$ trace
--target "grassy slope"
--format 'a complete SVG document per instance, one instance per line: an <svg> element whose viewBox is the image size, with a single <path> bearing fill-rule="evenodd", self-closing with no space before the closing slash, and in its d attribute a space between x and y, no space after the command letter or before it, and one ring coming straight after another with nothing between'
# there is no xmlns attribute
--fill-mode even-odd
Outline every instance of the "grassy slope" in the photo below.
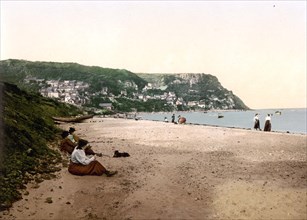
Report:
<svg viewBox="0 0 307 220"><path fill-rule="evenodd" d="M79 110L74 107L41 97L40 95L30 94L21 90L15 85L0 82L2 90L2 110L1 125L2 123L1 131L3 138L1 149L0 172L0 209L4 209L10 207L12 202L21 198L20 189L25 187L25 184L30 180L35 179L35 174L39 173L41 174L54 172L58 170L57 166L61 160L60 156L58 152L49 148L47 144L55 139L59 131L55 126L51 116L62 115L70 115L79 113Z"/></svg>

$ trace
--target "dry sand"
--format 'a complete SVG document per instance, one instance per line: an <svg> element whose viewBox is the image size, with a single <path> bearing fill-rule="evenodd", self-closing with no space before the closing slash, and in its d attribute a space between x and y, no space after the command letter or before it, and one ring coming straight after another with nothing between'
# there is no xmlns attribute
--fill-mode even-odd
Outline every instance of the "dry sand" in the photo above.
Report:
<svg viewBox="0 0 307 220"><path fill-rule="evenodd" d="M15 203L10 210L4 212L0 215L2 219L307 219L307 190L306 135L292 134L212 127L195 125L177 125L170 123L106 118L89 120L85 123L75 124L61 124L62 129L67 129L71 126L76 127L76 134L85 139L89 140L94 150L112 156L114 151L127 152L132 156L125 158L115 158L103 157L97 158L103 165L112 170L118 170L118 175L109 178L105 176L72 176L65 167L57 174L57 178L40 183L39 188L28 186L29 195L23 195L23 199ZM52 203L45 203L48 196Z"/></svg>

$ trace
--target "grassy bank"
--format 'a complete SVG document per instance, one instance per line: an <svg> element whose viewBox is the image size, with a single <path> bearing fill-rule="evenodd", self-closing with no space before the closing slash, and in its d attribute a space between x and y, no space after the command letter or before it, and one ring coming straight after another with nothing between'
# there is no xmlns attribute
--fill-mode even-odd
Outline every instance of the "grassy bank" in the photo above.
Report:
<svg viewBox="0 0 307 220"><path fill-rule="evenodd" d="M22 197L19 189L24 189L26 183L33 180L38 183L45 179L52 177L53 173L59 170L58 166L61 161L61 157L58 151L52 149L47 145L54 142L59 131L55 126L51 116L57 116L74 115L80 113L77 108L45 98L37 94L32 94L22 91L16 86L11 84L0 82L2 90L1 101L2 110L1 125L1 149L0 172L0 209L2 210L10 207L12 203Z"/></svg>

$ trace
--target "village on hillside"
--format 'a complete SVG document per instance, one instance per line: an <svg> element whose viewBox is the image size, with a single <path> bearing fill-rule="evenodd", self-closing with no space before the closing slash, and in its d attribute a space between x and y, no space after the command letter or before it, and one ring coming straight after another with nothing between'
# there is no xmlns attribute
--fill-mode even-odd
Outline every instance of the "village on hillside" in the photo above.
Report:
<svg viewBox="0 0 307 220"><path fill-rule="evenodd" d="M149 100L160 100L166 102L166 105L176 108L179 106L184 106L188 109L214 109L214 103L217 102L221 103L225 102L220 109L228 109L234 107L234 101L229 95L226 99L221 100L214 95L214 91L207 91L211 93L210 100L205 102L205 100L197 100L185 101L182 97L178 97L175 92L170 91L166 91L167 86L163 86L153 83L147 83L141 91L138 90L138 86L132 81L124 81L118 80L118 84L122 85L122 90L119 95L114 95L107 86L102 87L100 91L90 92L90 84L86 82L74 80L48 80L29 76L24 79L24 83L29 84L35 84L39 86L39 91L42 96L47 97L54 98L61 102L68 103L77 106L92 105L91 101L93 98L102 97L109 100L109 102L101 102L94 111L98 111L104 109L112 110L113 108L112 102L116 102L116 98L125 98L134 101L138 101L145 102ZM164 91L163 94L154 94L149 91L157 90ZM133 93L127 94L127 89L134 91ZM196 83L191 78L190 84Z"/></svg>
<svg viewBox="0 0 307 220"><path fill-rule="evenodd" d="M28 77L23 81L28 84L31 83L35 83L39 85L40 89L39 91L42 96L57 99L58 101L67 103L78 106L81 106L85 104L89 104L91 97L98 96L102 96L110 99L111 101L119 97L124 97L145 102L150 99L161 100L165 100L167 104L173 106L182 105L186 105L190 107L195 106L201 107L205 108L205 104L197 101L193 101L186 103L181 97L177 97L174 92L165 92L161 95L152 95L146 94L147 90L156 89L156 88L152 83L148 83L142 90L142 92L138 92L137 85L133 85L129 82L125 82L126 87L134 87L135 91L132 97L128 97L126 89L121 91L120 95L116 96L108 91L109 91L108 87L103 87L100 91L93 93L88 92L89 84L85 82L81 81L71 80L51 80L39 79L35 77ZM100 103L99 106L106 109L112 110L112 103Z"/></svg>

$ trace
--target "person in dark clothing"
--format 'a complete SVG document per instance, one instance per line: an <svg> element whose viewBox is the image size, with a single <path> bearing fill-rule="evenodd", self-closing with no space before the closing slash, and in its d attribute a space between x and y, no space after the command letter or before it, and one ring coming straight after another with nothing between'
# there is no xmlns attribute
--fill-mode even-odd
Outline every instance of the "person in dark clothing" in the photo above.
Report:
<svg viewBox="0 0 307 220"><path fill-rule="evenodd" d="M257 113L256 112L254 119L254 129L257 130L261 130L260 127L260 121Z"/></svg>
<svg viewBox="0 0 307 220"><path fill-rule="evenodd" d="M271 117L269 113L265 119L265 122L264 131L271 131Z"/></svg>
<svg viewBox="0 0 307 220"><path fill-rule="evenodd" d="M171 122L174 123L175 123L175 114L173 114L171 118L172 118Z"/></svg>

